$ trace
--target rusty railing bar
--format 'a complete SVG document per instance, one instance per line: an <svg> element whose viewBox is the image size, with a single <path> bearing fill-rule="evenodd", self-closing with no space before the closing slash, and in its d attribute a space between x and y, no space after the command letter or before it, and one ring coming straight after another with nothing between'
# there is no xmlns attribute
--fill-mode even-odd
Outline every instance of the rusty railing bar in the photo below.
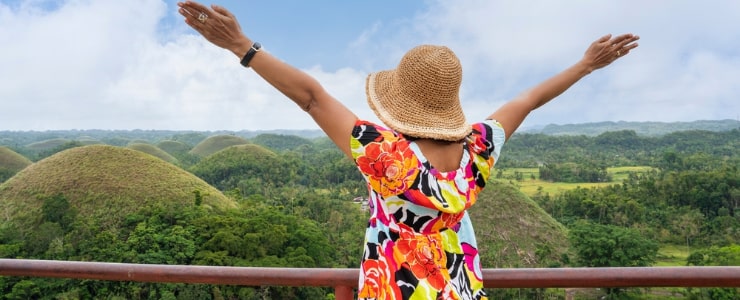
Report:
<svg viewBox="0 0 740 300"><path fill-rule="evenodd" d="M13 259L0 259L0 275L42 277L89 279L120 281L183 283L195 283L258 286L333 286L337 285L356 286L358 282L358 269L304 268L277 268L177 265L141 264L96 262L41 260Z"/></svg>
<svg viewBox="0 0 740 300"><path fill-rule="evenodd" d="M596 268L529 268L483 269L484 286L491 288L536 288L559 287L585 288L590 287L740 287L740 267L734 266L694 266L690 267L618 267Z"/></svg>
<svg viewBox="0 0 740 300"><path fill-rule="evenodd" d="M359 273L358 269L316 268L274 268L138 264L93 262L12 259L0 259L0 276L13 276L48 277L124 281L183 283L197 283L252 286L314 286L339 287L343 290L357 286ZM533 268L483 269L484 285L490 288L536 288L559 287L740 287L740 266L718 266L716 267L630 267L602 268Z"/></svg>

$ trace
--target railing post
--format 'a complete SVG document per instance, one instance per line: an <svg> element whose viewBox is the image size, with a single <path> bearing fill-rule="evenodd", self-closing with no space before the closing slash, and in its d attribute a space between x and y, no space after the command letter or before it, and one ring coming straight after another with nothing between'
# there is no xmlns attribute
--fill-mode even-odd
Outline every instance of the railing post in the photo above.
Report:
<svg viewBox="0 0 740 300"><path fill-rule="evenodd" d="M335 300L352 300L354 295L353 294L353 288L349 286L339 285L334 287L335 289Z"/></svg>

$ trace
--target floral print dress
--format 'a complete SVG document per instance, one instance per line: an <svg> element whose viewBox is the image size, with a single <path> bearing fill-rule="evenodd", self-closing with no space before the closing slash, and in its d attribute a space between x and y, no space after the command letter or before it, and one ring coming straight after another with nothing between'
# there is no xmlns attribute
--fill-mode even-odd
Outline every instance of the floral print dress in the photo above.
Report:
<svg viewBox="0 0 740 300"><path fill-rule="evenodd" d="M401 134L367 121L359 120L353 129L351 141L352 154L357 165L367 182L369 191L369 205L371 212L365 239L358 293L358 299L487 299L483 289L481 266L472 224L466 210L476 202L477 195L485 185L505 139L504 130L498 122L491 120L471 125L471 134L465 138L463 155L459 169L447 172L440 172L430 165L414 142L407 139Z"/></svg>

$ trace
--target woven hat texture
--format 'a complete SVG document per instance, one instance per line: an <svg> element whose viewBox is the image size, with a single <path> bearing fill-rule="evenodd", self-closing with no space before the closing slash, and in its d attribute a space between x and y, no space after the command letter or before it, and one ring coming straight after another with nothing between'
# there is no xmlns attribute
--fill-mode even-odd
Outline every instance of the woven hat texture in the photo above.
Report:
<svg viewBox="0 0 740 300"><path fill-rule="evenodd" d="M366 92L369 105L382 122L392 129L405 135L421 138L428 138L451 141L459 141L469 134L472 128L467 124L459 99L459 91L462 79L462 67L454 52L445 46L422 45L409 50L404 56L396 69L372 73L367 77Z"/></svg>

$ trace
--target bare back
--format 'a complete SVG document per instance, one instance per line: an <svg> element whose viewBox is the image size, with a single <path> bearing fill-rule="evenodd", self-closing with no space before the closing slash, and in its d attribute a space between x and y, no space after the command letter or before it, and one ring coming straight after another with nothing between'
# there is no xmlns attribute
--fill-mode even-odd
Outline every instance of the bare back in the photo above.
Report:
<svg viewBox="0 0 740 300"><path fill-rule="evenodd" d="M413 142L419 146L419 148L424 156L435 169L442 172L447 172L459 169L463 153L463 146L462 142L451 142L428 139L420 139Z"/></svg>

